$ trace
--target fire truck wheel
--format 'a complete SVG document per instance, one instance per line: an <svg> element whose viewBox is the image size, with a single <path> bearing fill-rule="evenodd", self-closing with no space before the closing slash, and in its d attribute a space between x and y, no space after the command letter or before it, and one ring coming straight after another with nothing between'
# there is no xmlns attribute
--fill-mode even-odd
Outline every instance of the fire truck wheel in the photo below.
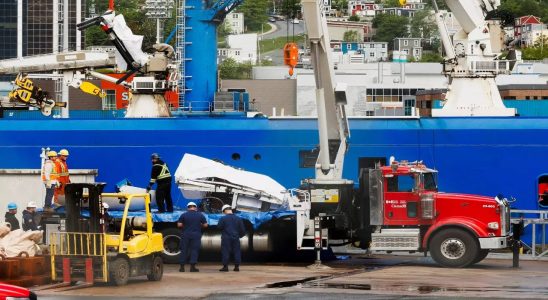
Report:
<svg viewBox="0 0 548 300"><path fill-rule="evenodd" d="M163 262L161 257L159 256L154 256L152 259L151 273L147 274L148 281L159 281L162 279L163 273Z"/></svg>
<svg viewBox="0 0 548 300"><path fill-rule="evenodd" d="M486 257L489 253L489 249L480 249L478 252L478 256L476 258L473 263L474 264L481 262L482 260L486 258Z"/></svg>
<svg viewBox="0 0 548 300"><path fill-rule="evenodd" d="M432 237L429 249L434 260L441 265L446 267L459 268L466 267L474 263L479 256L479 246L474 237L469 233L461 229L452 228L442 230Z"/></svg>
<svg viewBox="0 0 548 300"><path fill-rule="evenodd" d="M126 285L128 281L130 273L130 268L128 260L124 258L118 257L111 262L109 266L110 276L110 281L113 285L120 286Z"/></svg>
<svg viewBox="0 0 548 300"><path fill-rule="evenodd" d="M161 231L163 236L164 248L162 255L163 262L167 264L175 264L179 263L180 249L180 237L181 231L176 228L166 228Z"/></svg>

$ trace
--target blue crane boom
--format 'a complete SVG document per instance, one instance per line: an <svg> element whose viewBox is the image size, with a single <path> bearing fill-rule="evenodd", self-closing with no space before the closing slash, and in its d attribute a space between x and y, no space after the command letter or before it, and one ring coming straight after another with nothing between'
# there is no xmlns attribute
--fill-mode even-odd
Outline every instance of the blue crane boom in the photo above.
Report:
<svg viewBox="0 0 548 300"><path fill-rule="evenodd" d="M192 110L197 111L208 111L212 105L215 93L218 89L217 66L217 28L227 15L245 0L222 0L214 1L192 0L186 0L184 6L185 26L184 30L178 30L184 33L184 38L179 37L184 45L184 52L182 56L184 62L181 66L181 74L184 74L184 92L185 106L192 106Z"/></svg>

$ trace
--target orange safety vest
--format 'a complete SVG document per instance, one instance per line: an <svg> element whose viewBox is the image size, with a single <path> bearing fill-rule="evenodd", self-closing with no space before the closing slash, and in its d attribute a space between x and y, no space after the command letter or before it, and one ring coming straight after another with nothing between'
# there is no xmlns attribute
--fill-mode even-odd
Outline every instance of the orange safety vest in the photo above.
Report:
<svg viewBox="0 0 548 300"><path fill-rule="evenodd" d="M57 180L59 176L58 175L55 165L55 163L53 160L49 159L45 161L42 167L42 181L53 180ZM52 165L52 169L50 175L50 179L46 178L45 169L47 164L51 164Z"/></svg>
<svg viewBox="0 0 548 300"><path fill-rule="evenodd" d="M56 202L58 196L60 195L64 195L65 193L64 189L66 184L69 183L69 173L68 168L66 162L60 159L56 159L58 160L55 160L55 166L56 172L58 175L59 186L55 189L54 198Z"/></svg>
<svg viewBox="0 0 548 300"><path fill-rule="evenodd" d="M58 173L59 178L59 182L63 184L66 184L70 182L69 177L69 172L68 167L66 161L64 161L60 159L59 162L59 175Z"/></svg>

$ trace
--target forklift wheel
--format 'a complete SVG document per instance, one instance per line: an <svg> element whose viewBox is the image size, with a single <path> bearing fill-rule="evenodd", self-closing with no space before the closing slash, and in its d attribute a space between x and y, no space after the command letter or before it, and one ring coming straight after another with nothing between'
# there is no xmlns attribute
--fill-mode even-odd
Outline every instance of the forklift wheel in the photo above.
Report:
<svg viewBox="0 0 548 300"><path fill-rule="evenodd" d="M128 281L130 273L130 269L129 262L124 258L119 257L112 261L109 266L110 274L110 282L115 285L118 286L126 285Z"/></svg>
<svg viewBox="0 0 548 300"><path fill-rule="evenodd" d="M152 262L151 273L147 274L147 277L149 281L159 281L162 279L163 273L163 261L161 257L159 256L155 256L152 258Z"/></svg>

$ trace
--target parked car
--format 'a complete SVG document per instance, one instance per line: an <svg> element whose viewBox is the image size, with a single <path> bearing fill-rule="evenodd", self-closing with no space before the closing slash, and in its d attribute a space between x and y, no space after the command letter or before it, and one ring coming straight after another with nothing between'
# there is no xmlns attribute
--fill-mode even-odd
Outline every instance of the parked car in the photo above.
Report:
<svg viewBox="0 0 548 300"><path fill-rule="evenodd" d="M296 18L292 20L292 24L299 24L300 23L299 19Z"/></svg>
<svg viewBox="0 0 548 300"><path fill-rule="evenodd" d="M28 289L17 286L6 284L0 283L0 300L11 299L24 299L35 300L37 299L37 295L33 292Z"/></svg>
<svg viewBox="0 0 548 300"><path fill-rule="evenodd" d="M272 22L272 23L276 22L276 18L272 17L269 17L268 20L268 22Z"/></svg>

